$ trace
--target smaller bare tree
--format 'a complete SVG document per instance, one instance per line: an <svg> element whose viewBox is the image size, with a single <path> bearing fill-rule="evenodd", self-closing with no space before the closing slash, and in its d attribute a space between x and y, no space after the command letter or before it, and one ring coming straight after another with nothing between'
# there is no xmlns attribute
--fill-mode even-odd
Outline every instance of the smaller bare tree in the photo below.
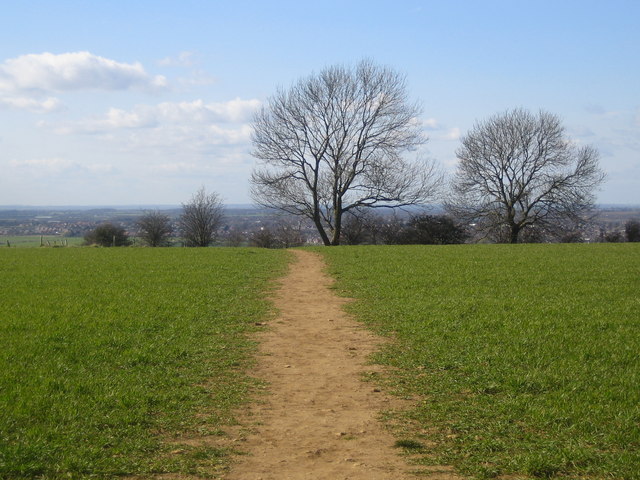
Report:
<svg viewBox="0 0 640 480"><path fill-rule="evenodd" d="M462 145L456 152L460 162L452 183L453 194L446 205L455 218L474 225L487 236L517 244L531 230L559 236L569 225L584 222L594 207L595 192L605 177L599 166L597 149L589 146L575 146L566 137L564 128L556 115L541 111L536 116L523 109L515 109L492 117L475 125L461 140Z"/></svg>
<svg viewBox="0 0 640 480"><path fill-rule="evenodd" d="M220 197L216 192L207 193L204 187L201 187L193 196L189 202L182 205L183 212L180 218L180 229L186 246L195 247L206 247L211 245L216 238L218 230L222 223L224 216L224 207Z"/></svg>
<svg viewBox="0 0 640 480"><path fill-rule="evenodd" d="M145 212L137 223L140 230L140 235L144 243L151 247L157 247L169 245L168 239L173 230L170 221L169 216L156 210L157 211Z"/></svg>

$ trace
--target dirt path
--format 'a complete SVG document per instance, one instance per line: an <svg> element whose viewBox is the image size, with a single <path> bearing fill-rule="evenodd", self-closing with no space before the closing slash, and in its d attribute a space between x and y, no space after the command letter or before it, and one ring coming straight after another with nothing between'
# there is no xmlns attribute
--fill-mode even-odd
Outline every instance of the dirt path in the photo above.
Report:
<svg viewBox="0 0 640 480"><path fill-rule="evenodd" d="M377 370L374 366L365 364L367 355L373 351L379 340L341 310L345 300L338 297L328 288L332 281L323 271L324 266L319 255L304 251L294 251L296 258L273 300L280 314L260 337L261 347L256 376L270 383L266 395L250 408L243 422L252 430L240 447L247 455L238 456L225 480L346 479L404 479L415 478L405 460L393 446L395 440L377 421L378 412L389 408L390 399L371 384L361 381L362 372ZM450 468L429 469L431 479L452 479Z"/></svg>

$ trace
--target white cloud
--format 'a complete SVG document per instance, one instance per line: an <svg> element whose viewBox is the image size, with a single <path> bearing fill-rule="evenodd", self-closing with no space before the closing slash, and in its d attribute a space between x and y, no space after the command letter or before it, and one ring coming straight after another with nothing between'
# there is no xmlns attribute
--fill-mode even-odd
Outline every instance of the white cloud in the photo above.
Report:
<svg viewBox="0 0 640 480"><path fill-rule="evenodd" d="M252 129L249 125L243 125L235 129L224 129L212 124L209 129L211 133L211 140L213 144L239 144L249 142Z"/></svg>
<svg viewBox="0 0 640 480"><path fill-rule="evenodd" d="M207 103L201 100L186 102L165 102L154 105L138 105L129 110L111 108L102 116L64 124L57 124L50 122L40 122L39 127L51 129L55 133L61 135L83 134L96 135L102 140L109 142L122 151L129 149L137 150L162 149L165 153L170 151L174 154L187 151L209 153L216 149L228 147L238 148L248 146L251 133L250 121L253 114L260 105L261 101L254 99L246 100L238 98L227 102Z"/></svg>
<svg viewBox="0 0 640 480"><path fill-rule="evenodd" d="M128 134L124 133L113 136L109 140L121 147L134 150L143 149L160 149L165 154L169 153L182 155L188 152L219 152L220 148L231 147L235 148L249 144L251 129L248 125L242 125L235 128L224 128L214 125L192 125L188 126L170 125L160 125L153 128L147 129L133 130Z"/></svg>
<svg viewBox="0 0 640 480"><path fill-rule="evenodd" d="M6 60L0 66L0 92L59 92L79 90L127 90L131 89L154 90L165 88L167 84L165 77L149 75L140 63L128 64L94 55L89 52L83 51L59 54L46 53L38 54L29 54Z"/></svg>
<svg viewBox="0 0 640 480"><path fill-rule="evenodd" d="M249 100L244 100L238 98L224 103L212 103L206 104L201 100L197 100L190 102L181 102L177 103L167 102L158 105L147 109L150 114L164 119L169 122L175 123L192 122L202 123L225 122L236 123L249 121L252 115L260 105L260 101L255 99Z"/></svg>
<svg viewBox="0 0 640 480"><path fill-rule="evenodd" d="M28 110L37 113L49 113L58 111L64 108L61 101L58 98L50 97L43 100L38 100L33 98L23 97L0 97L0 107L4 106L10 108Z"/></svg>
<svg viewBox="0 0 640 480"><path fill-rule="evenodd" d="M247 100L237 98L231 101L220 103L206 103L201 100L197 100L189 102L165 102L155 105L137 105L130 111L114 108L109 109L103 117L90 119L56 128L55 132L64 134L75 133L102 133L110 131L128 129L155 128L171 125L184 129L197 126L207 126L212 128L216 131L225 131L217 124L243 124L249 122L253 114L260 105L260 101L255 99Z"/></svg>

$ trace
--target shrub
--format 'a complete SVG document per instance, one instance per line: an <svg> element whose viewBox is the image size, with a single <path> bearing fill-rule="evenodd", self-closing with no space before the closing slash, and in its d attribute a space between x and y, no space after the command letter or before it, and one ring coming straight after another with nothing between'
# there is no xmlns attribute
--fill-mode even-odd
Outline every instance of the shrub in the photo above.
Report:
<svg viewBox="0 0 640 480"><path fill-rule="evenodd" d="M124 228L107 222L100 225L93 230L89 231L84 237L85 243L89 245L97 245L105 247L118 246L126 246L132 244Z"/></svg>
<svg viewBox="0 0 640 480"><path fill-rule="evenodd" d="M138 220L137 224L140 229L140 236L144 242L146 244L151 247L166 246L169 242L169 237L173 230L168 216L157 211L147 212Z"/></svg>
<svg viewBox="0 0 640 480"><path fill-rule="evenodd" d="M468 238L468 234L463 227L456 224L451 217L443 215L420 215L412 218L409 222L402 235L402 243L409 244L458 244L463 243Z"/></svg>
<svg viewBox="0 0 640 480"><path fill-rule="evenodd" d="M625 232L626 238L628 242L640 242L640 221L636 220L629 220L625 225Z"/></svg>

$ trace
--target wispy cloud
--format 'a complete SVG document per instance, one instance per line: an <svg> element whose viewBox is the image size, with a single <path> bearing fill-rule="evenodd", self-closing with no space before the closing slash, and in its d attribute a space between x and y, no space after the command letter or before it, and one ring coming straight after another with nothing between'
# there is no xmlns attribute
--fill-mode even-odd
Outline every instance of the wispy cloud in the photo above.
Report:
<svg viewBox="0 0 640 480"><path fill-rule="evenodd" d="M184 87L203 86L215 84L219 79L203 70L192 70L188 76L178 77L177 82Z"/></svg>
<svg viewBox="0 0 640 480"><path fill-rule="evenodd" d="M606 117L610 118L612 117L616 117L620 115L625 115L625 111L621 110L619 111L613 110L609 110L602 105L598 104L589 104L584 107L586 112L594 116L599 117Z"/></svg>
<svg viewBox="0 0 640 480"><path fill-rule="evenodd" d="M585 126L577 126L570 129L570 135L573 137L584 138L593 137L595 136L595 132L590 128Z"/></svg>
<svg viewBox="0 0 640 480"><path fill-rule="evenodd" d="M422 121L423 126L427 129L432 130L436 130L440 128L439 122L434 118L426 118L428 119Z"/></svg>
<svg viewBox="0 0 640 480"><path fill-rule="evenodd" d="M240 172L247 173L248 167L252 164L252 159L245 154L234 150L219 151L214 160L208 159L197 158L190 161L170 161L160 162L154 165L150 166L150 170L155 175L173 178L177 176L192 177L217 175L227 172Z"/></svg>
<svg viewBox="0 0 640 480"><path fill-rule="evenodd" d="M198 57L197 53L189 51L183 51L175 56L168 56L156 62L158 66L172 68L176 68L186 70L186 73L175 79L175 83L186 88L197 86L211 85L219 81L216 77L210 74L199 66L201 62Z"/></svg>
<svg viewBox="0 0 640 480"><path fill-rule="evenodd" d="M447 140L457 140L460 138L461 134L460 128L456 127L453 127L448 130L444 137Z"/></svg>
<svg viewBox="0 0 640 480"><path fill-rule="evenodd" d="M167 66L172 67L176 66L183 67L192 67L195 63L195 53L188 51L181 51L177 56L173 57L169 56L162 59L157 62L159 66Z"/></svg>
<svg viewBox="0 0 640 480"><path fill-rule="evenodd" d="M56 157L46 158L24 159L23 160L13 159L8 162L9 166L15 169L27 171L31 174L36 176L43 177L67 174L71 172L85 172L105 174L115 171L114 166L107 164L99 164L97 163L84 165L68 159Z"/></svg>
<svg viewBox="0 0 640 480"><path fill-rule="evenodd" d="M606 113L606 112L605 108L601 105L597 104L590 104L585 106L585 110L589 113L595 115L602 115Z"/></svg>

